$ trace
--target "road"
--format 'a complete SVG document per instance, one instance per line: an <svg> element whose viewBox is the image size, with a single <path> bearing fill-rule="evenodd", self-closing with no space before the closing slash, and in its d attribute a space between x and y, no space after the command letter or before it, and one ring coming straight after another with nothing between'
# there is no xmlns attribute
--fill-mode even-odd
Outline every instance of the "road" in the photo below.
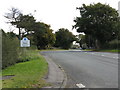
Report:
<svg viewBox="0 0 120 90"><path fill-rule="evenodd" d="M60 65L65 71L67 74L71 79L75 85L79 87L80 84L84 85L87 88L118 88L118 54L112 53L93 52L92 52L86 51L69 50L67 51L45 51L41 53L47 56L52 59L55 63Z"/></svg>

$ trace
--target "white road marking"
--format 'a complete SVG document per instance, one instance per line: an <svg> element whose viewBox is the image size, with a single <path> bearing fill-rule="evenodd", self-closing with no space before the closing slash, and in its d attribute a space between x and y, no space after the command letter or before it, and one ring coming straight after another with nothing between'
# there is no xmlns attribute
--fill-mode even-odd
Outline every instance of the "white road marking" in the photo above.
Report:
<svg viewBox="0 0 120 90"><path fill-rule="evenodd" d="M104 56L106 55L102 55L100 56Z"/></svg>
<svg viewBox="0 0 120 90"><path fill-rule="evenodd" d="M114 57L112 58L118 59L118 57Z"/></svg>
<svg viewBox="0 0 120 90"><path fill-rule="evenodd" d="M80 88L85 88L85 85L84 85L80 83L75 85L78 86Z"/></svg>

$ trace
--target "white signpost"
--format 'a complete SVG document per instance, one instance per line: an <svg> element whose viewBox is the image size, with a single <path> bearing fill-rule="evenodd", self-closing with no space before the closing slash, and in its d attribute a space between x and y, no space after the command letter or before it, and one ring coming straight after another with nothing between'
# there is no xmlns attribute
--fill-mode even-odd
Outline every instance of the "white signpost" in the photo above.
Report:
<svg viewBox="0 0 120 90"><path fill-rule="evenodd" d="M20 42L20 46L23 47L30 47L30 40L27 39L29 38L24 37Z"/></svg>

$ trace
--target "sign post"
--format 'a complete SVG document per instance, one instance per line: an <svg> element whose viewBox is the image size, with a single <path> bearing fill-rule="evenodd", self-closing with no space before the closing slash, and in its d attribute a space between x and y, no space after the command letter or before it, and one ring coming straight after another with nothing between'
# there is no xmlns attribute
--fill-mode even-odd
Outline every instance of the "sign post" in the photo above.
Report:
<svg viewBox="0 0 120 90"><path fill-rule="evenodd" d="M26 47L30 47L30 40L27 39L29 38L24 37L20 42L20 47L23 47L22 51L23 50L22 54L23 53L24 53L25 57L27 52L26 51Z"/></svg>

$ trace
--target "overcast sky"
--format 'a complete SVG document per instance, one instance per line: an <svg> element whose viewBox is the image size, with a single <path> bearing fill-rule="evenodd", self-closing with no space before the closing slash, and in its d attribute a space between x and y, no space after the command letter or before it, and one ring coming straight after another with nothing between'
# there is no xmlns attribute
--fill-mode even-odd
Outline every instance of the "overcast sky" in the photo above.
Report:
<svg viewBox="0 0 120 90"><path fill-rule="evenodd" d="M23 14L27 14L32 13L38 22L39 21L43 22L50 25L51 25L51 30L52 28L55 32L56 31L60 28L66 28L73 32L75 34L77 34L75 30L72 30L72 25L74 25L74 23L73 21L76 16L79 16L79 11L75 9L77 8L75 7L81 7L83 3L87 5L100 2L104 4L109 4L109 5L117 10L118 10L118 1L120 1L120 0L1 0L0 7L0 28L6 30L4 31L9 31L14 29L9 26L11 25L4 23L8 21L4 18L5 13L9 12L9 10L12 6L13 7L17 8L22 11ZM36 12L33 11L36 10ZM14 30L17 31L17 30L18 29Z"/></svg>

